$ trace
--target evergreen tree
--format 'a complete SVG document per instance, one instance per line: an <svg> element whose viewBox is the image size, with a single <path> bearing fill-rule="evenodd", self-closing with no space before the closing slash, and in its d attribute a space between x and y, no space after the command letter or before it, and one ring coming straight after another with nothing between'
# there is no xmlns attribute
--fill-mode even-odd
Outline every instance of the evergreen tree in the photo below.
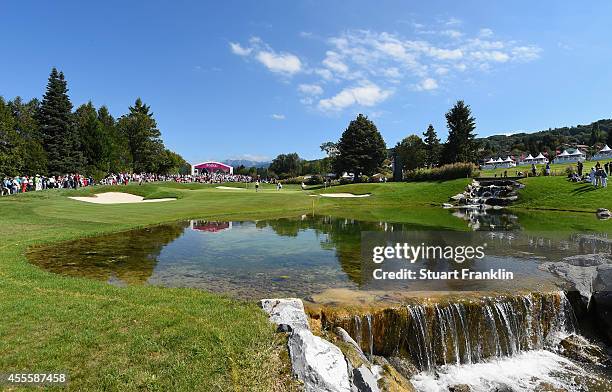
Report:
<svg viewBox="0 0 612 392"><path fill-rule="evenodd" d="M449 132L447 141L444 147L444 154L442 159L445 163L466 162L476 162L478 158L477 155L477 145L474 132L475 128L475 120L471 113L470 106L465 104L464 101L459 100L445 115Z"/></svg>
<svg viewBox="0 0 612 392"><path fill-rule="evenodd" d="M15 129L15 119L8 105L2 97L0 97L0 176L11 176L20 175L21 167L23 163L21 154L20 153L22 141Z"/></svg>
<svg viewBox="0 0 612 392"><path fill-rule="evenodd" d="M157 172L159 162L165 149L160 138L161 134L149 106L144 104L139 97L133 106L129 107L130 112L119 119L118 126L127 141L133 165L134 172Z"/></svg>
<svg viewBox="0 0 612 392"><path fill-rule="evenodd" d="M106 106L102 106L98 111L98 121L100 122L104 136L109 143L107 160L108 162L108 172L114 173L130 171L132 166L131 157L127 139L124 134L119 131L116 120L113 117Z"/></svg>
<svg viewBox="0 0 612 392"><path fill-rule="evenodd" d="M75 125L82 145L82 150L85 166L89 172L94 171L100 171L109 172L110 142L104 130L103 123L99 120L97 111L90 100L87 104L83 104L75 111L74 118Z"/></svg>
<svg viewBox="0 0 612 392"><path fill-rule="evenodd" d="M360 173L367 175L371 175L375 173L386 157L386 146L384 141L375 124L362 114L359 114L356 119L351 121L348 127L343 133L337 145L337 155L334 160L334 169L339 175L343 172L353 172L355 181L358 181Z"/></svg>
<svg viewBox="0 0 612 392"><path fill-rule="evenodd" d="M83 162L78 136L72 121L71 111L72 105L68 96L67 85L63 73L53 68L48 80L47 89L42 101L38 119L44 147L48 160L48 168L51 174L56 175L79 171Z"/></svg>
<svg viewBox="0 0 612 392"><path fill-rule="evenodd" d="M427 167L433 167L438 165L440 160L440 140L437 136L437 134L432 124L429 124L427 131L423 133L426 153L425 158L425 163Z"/></svg>
<svg viewBox="0 0 612 392"><path fill-rule="evenodd" d="M47 158L43 146L37 118L40 108L40 103L37 99L33 99L24 104L20 97L17 97L8 103L15 119L15 129L22 140L20 152L19 153L22 158L21 174L26 175L47 174Z"/></svg>
<svg viewBox="0 0 612 392"><path fill-rule="evenodd" d="M413 170L425 166L427 155L427 146L419 136L415 135L410 135L402 140L402 141L395 146L395 151L396 151L404 170Z"/></svg>

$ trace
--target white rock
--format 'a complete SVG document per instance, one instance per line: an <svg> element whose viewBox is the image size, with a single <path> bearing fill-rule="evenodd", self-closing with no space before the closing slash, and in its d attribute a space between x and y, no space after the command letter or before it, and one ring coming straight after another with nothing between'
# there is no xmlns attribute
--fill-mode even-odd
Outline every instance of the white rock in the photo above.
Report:
<svg viewBox="0 0 612 392"><path fill-rule="evenodd" d="M353 392L380 392L377 382L377 378L370 369L363 365L353 370Z"/></svg>
<svg viewBox="0 0 612 392"><path fill-rule="evenodd" d="M296 298L287 298L285 299L263 299L260 303L262 308L269 316L270 321L278 325L285 324L290 326L294 330L300 328L309 329L308 319L301 300Z"/></svg>
<svg viewBox="0 0 612 392"><path fill-rule="evenodd" d="M288 345L292 364L292 370L294 375L304 383L304 388L306 392L350 392L351 388L348 371L348 365L340 349L331 343L321 338L314 335L307 329L300 328L294 330L289 339Z"/></svg>

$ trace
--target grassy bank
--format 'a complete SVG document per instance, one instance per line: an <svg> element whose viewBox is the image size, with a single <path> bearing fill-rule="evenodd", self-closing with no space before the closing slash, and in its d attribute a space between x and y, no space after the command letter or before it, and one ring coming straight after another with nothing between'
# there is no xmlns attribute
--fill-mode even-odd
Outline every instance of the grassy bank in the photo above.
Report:
<svg viewBox="0 0 612 392"><path fill-rule="evenodd" d="M77 191L54 190L0 198L0 313L0 372L68 370L71 378L70 390L157 390L288 391L289 380L283 345L255 303L246 303L191 289L172 289L144 286L120 288L90 280L53 275L28 264L25 254L28 247L189 218L218 219L261 219L315 213L365 220L403 222L418 228L467 230L466 223L439 207L450 196L463 190L469 180L455 180L446 182L358 184L305 191L294 185L277 192L272 185L264 185L262 190L220 190L211 185L188 184L149 184L141 186L89 188ZM561 178L535 178L524 180L527 185L517 206L523 226L555 228L610 231L609 222L597 221L591 213L532 212L530 208L583 208L586 212L598 207L612 208L608 190L585 191ZM70 200L66 196L85 195L103 191L125 191L147 197L176 197L176 201L149 204L95 205ZM370 193L371 197L355 199L336 199L310 196L320 192Z"/></svg>

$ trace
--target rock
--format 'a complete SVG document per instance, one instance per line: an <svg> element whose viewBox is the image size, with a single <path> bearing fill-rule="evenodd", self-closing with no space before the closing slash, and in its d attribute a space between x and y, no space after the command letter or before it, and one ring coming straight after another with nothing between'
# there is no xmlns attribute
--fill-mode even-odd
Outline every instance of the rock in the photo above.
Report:
<svg viewBox="0 0 612 392"><path fill-rule="evenodd" d="M377 382L377 380L371 370L364 365L363 365L358 368L353 369L353 385L352 392L380 392Z"/></svg>
<svg viewBox="0 0 612 392"><path fill-rule="evenodd" d="M285 299L263 299L260 303L263 310L269 315L270 321L278 325L287 325L293 330L301 328L309 329L308 318L304 310L303 304L301 300L296 298L289 298Z"/></svg>
<svg viewBox="0 0 612 392"><path fill-rule="evenodd" d="M289 333L293 330L291 326L287 324L279 324L277 328L277 332L281 333Z"/></svg>
<svg viewBox="0 0 612 392"><path fill-rule="evenodd" d="M592 297L592 310L599 324L600 329L607 339L609 344L612 344L612 291L602 291L598 292L595 292Z"/></svg>
<svg viewBox="0 0 612 392"><path fill-rule="evenodd" d="M567 389L563 388L559 388L550 383L546 382L542 382L536 386L535 391L536 392L568 392Z"/></svg>
<svg viewBox="0 0 612 392"><path fill-rule="evenodd" d="M448 392L470 392L471 390L470 386L466 384L456 384L458 385L449 386L448 390L450 391Z"/></svg>
<svg viewBox="0 0 612 392"><path fill-rule="evenodd" d="M379 385L382 391L389 392L416 392L416 390L410 381L394 368L384 357L378 356L374 356L373 359L375 366L381 367Z"/></svg>
<svg viewBox="0 0 612 392"><path fill-rule="evenodd" d="M565 338L559 343L562 348L562 354L567 357L578 361L596 364L603 364L607 359L607 355L600 347L593 344L581 336L572 334Z"/></svg>
<svg viewBox="0 0 612 392"><path fill-rule="evenodd" d="M298 379L304 383L304 390L307 392L320 392L324 391L335 392L350 392L351 390L347 363L340 349L331 343L321 338L314 335L307 328L296 328L290 336L288 344L289 348L289 352L292 364L292 372Z"/></svg>
<svg viewBox="0 0 612 392"><path fill-rule="evenodd" d="M592 294L595 290L594 285L600 274L607 276L612 261L609 254L597 253L567 257L560 262L541 263L540 269L546 270L571 282L584 298L586 303L589 303ZM601 281L605 284L605 280L599 279ZM608 286L607 290L611 289Z"/></svg>
<svg viewBox="0 0 612 392"><path fill-rule="evenodd" d="M390 364L401 374L406 378L409 379L415 375L419 373L419 369L408 359L400 357L390 357L388 360Z"/></svg>
<svg viewBox="0 0 612 392"><path fill-rule="evenodd" d="M343 328L339 327L337 327L335 331L337 335L342 341L347 343L353 346L357 351L362 353L363 354L362 350L358 344Z"/></svg>
<svg viewBox="0 0 612 392"><path fill-rule="evenodd" d="M608 219L612 217L612 211L611 213L608 209L602 208L598 208L596 212L597 217L600 219Z"/></svg>
<svg viewBox="0 0 612 392"><path fill-rule="evenodd" d="M450 198L451 200L459 202L460 201L466 198L466 196L462 193L460 193L455 195Z"/></svg>

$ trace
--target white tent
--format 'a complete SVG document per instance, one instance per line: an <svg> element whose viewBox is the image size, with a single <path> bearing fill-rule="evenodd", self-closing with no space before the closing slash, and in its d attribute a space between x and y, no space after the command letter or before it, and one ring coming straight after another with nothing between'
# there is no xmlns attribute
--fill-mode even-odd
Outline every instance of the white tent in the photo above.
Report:
<svg viewBox="0 0 612 392"><path fill-rule="evenodd" d="M566 150L565 150L555 158L554 163L572 163L582 161L584 161L587 155L583 153L578 149L577 148L574 152L570 153Z"/></svg>
<svg viewBox="0 0 612 392"><path fill-rule="evenodd" d="M496 163L504 163L504 161L500 156L496 161Z"/></svg>
<svg viewBox="0 0 612 392"><path fill-rule="evenodd" d="M567 150L564 150L562 153L557 156L557 158L563 157L567 157L570 156L570 155Z"/></svg>
<svg viewBox="0 0 612 392"><path fill-rule="evenodd" d="M494 164L495 162L496 161L492 158L489 159L489 160L484 163L487 164Z"/></svg>
<svg viewBox="0 0 612 392"><path fill-rule="evenodd" d="M608 159L612 158L612 149L607 145L603 148L596 154L591 158L591 160L595 160Z"/></svg>
<svg viewBox="0 0 612 392"><path fill-rule="evenodd" d="M514 161L509 155L504 161L504 162L509 163L515 162Z"/></svg>

